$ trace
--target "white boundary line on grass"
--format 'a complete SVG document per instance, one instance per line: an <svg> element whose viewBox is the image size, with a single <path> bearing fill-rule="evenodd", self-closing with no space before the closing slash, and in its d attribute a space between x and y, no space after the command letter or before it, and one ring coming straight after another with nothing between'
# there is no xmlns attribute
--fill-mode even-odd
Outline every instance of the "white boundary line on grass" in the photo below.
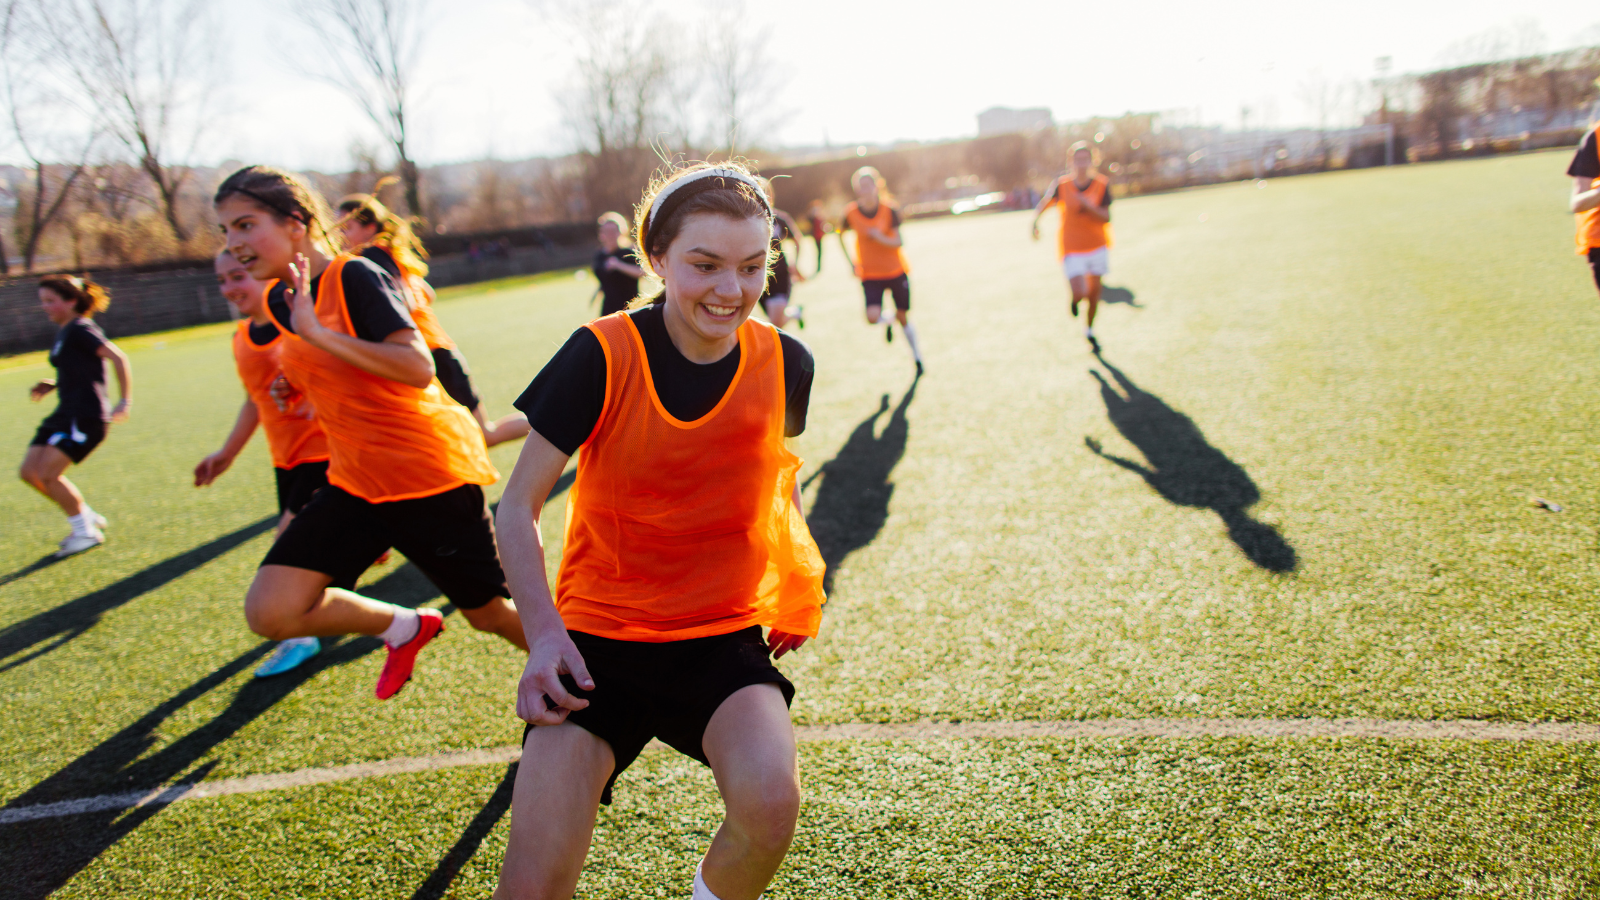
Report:
<svg viewBox="0 0 1600 900"><path fill-rule="evenodd" d="M796 727L801 742L1059 738L1145 738L1190 739L1209 737L1247 737L1281 739L1339 739L1600 742L1600 725L1563 723L1500 723L1465 720L1450 721L1347 719L1156 718L1067 721L1036 721L813 725ZM127 810L179 801L279 790L358 779L477 765L506 764L521 756L516 745L346 765L215 780L27 806L0 809L0 825L112 810Z"/></svg>

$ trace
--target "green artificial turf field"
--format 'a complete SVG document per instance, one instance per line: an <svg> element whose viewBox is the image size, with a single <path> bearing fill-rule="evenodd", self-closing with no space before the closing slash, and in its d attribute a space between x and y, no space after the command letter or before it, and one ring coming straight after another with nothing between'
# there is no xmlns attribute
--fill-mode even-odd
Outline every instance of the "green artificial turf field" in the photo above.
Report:
<svg viewBox="0 0 1600 900"><path fill-rule="evenodd" d="M796 287L818 366L808 429L793 445L807 461L805 499L833 586L822 638L781 664L798 687L797 723L1050 720L1113 717L1369 718L1600 722L1600 482L1594 464L1600 309L1586 264L1572 252L1562 152L1229 185L1117 202L1110 299L1097 324L1105 355L1092 356L1066 306L1050 233L1029 243L1026 213L912 222L906 229L915 307L929 373L914 384L906 346L862 325L858 291L832 245L821 278ZM1600 895L1600 748L1591 743L1265 739L829 741L804 744L802 831L770 897L1586 897ZM380 705L370 695L381 660L374 639L341 640L299 673L256 683L249 674L268 647L244 628L239 600L269 540L274 501L268 460L259 439L215 486L192 488L192 466L220 444L241 399L222 326L128 340L137 381L134 415L72 476L111 523L108 545L56 565L43 560L66 530L60 512L16 481L0 495L0 810L170 784L514 744L517 652L456 618L402 695ZM0 868L17 897L481 897L491 889L508 822L502 766L480 766L0 825ZM650 753L624 779L601 824L579 897L687 897L689 878L719 815L708 773L668 753ZM467 356L491 414L501 414L585 314L592 281L565 274L441 292L440 316ZM0 361L0 444L20 454L46 408L27 403L26 386L49 371L35 354ZM442 605L431 586L400 560L369 573L366 591L397 603ZM563 507L558 498L543 523L555 565ZM493 453L506 474L516 446Z"/></svg>

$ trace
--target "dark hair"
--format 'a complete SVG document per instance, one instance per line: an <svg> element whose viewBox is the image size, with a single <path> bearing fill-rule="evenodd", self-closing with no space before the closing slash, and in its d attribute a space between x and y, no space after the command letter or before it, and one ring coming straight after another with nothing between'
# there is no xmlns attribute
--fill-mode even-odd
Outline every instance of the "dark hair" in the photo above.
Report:
<svg viewBox="0 0 1600 900"><path fill-rule="evenodd" d="M110 294L108 290L85 277L65 275L54 275L43 278L38 287L50 290L64 300L71 302L79 315L90 317L107 309L110 302Z"/></svg>
<svg viewBox="0 0 1600 900"><path fill-rule="evenodd" d="M340 224L352 220L366 226L376 226L380 230L370 243L388 250L405 274L426 277L429 271L427 251L415 234L410 222L389 210L374 194L389 182L387 178L379 181L372 194L351 194L341 199L337 208L341 214Z"/></svg>
<svg viewBox="0 0 1600 900"><path fill-rule="evenodd" d="M681 199L675 196L666 201L654 219L649 218L656 199L679 181L711 168L730 169L755 179L748 166L736 161L713 164L702 162L657 174L635 210L635 230L641 265L649 274L661 277L653 268L650 257L663 255L678 236L688 218L696 214L709 213L736 220L759 218L771 221L772 213L759 188L745 181L713 176L702 178L703 184L683 188L685 194ZM635 299L633 306L662 303L665 299L664 289L651 296Z"/></svg>
<svg viewBox="0 0 1600 900"><path fill-rule="evenodd" d="M297 175L275 167L251 165L234 172L219 185L213 200L214 206L235 194L248 198L270 213L280 222L292 219L304 224L313 243L328 256L335 255L342 246L342 240L327 227L332 218L323 197Z"/></svg>

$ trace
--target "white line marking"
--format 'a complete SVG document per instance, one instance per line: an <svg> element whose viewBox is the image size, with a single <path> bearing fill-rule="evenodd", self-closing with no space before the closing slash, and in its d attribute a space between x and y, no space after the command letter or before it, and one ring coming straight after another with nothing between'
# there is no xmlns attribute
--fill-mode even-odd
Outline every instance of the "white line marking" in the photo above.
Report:
<svg viewBox="0 0 1600 900"><path fill-rule="evenodd" d="M1206 737L1249 737L1279 739L1339 739L1600 742L1600 725L1565 723L1501 723L1464 720L1439 721L1360 719L1105 719L1074 721L1034 721L816 725L796 727L801 742L1059 738L1141 738L1192 739ZM506 764L520 758L520 747L515 745L347 765L179 784L138 791L0 809L0 825L104 811L133 809L188 800L279 790L358 779L479 765Z"/></svg>

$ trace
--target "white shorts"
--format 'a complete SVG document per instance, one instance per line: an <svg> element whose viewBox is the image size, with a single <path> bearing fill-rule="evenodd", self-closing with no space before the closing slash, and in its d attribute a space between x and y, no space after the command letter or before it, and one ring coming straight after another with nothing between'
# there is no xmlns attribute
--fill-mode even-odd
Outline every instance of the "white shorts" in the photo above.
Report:
<svg viewBox="0 0 1600 900"><path fill-rule="evenodd" d="M1066 255L1062 261L1064 275L1069 280L1087 275L1105 276L1109 270L1109 247L1102 247L1092 251Z"/></svg>

